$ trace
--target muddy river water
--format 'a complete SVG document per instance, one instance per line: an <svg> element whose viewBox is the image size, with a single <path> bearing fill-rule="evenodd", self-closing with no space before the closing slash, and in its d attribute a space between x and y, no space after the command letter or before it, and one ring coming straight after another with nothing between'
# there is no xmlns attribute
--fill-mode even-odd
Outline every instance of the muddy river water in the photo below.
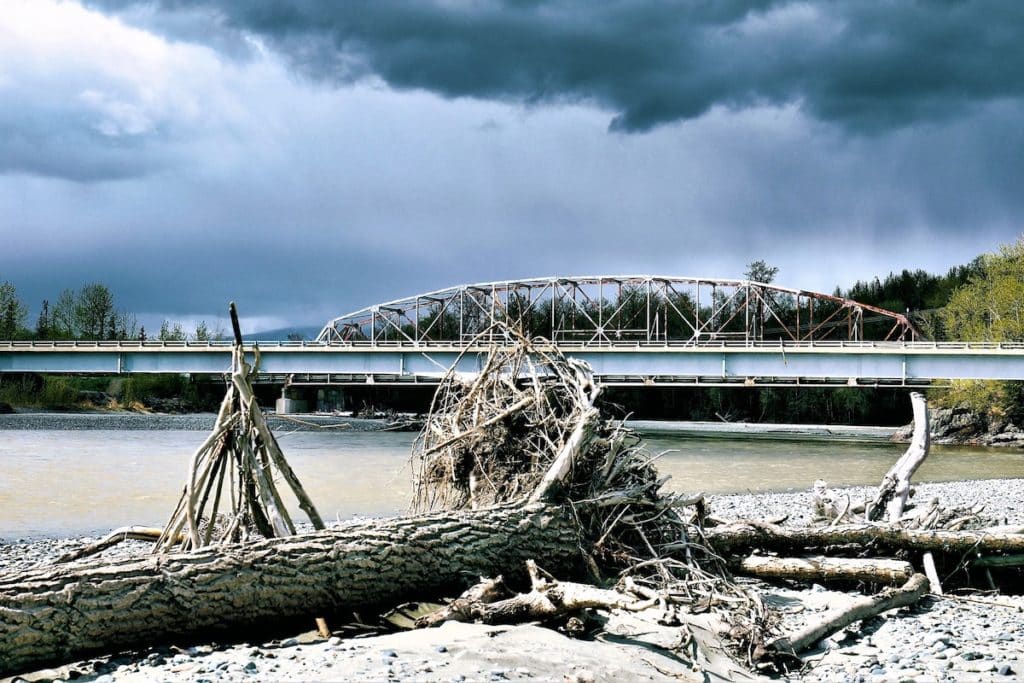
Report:
<svg viewBox="0 0 1024 683"><path fill-rule="evenodd" d="M104 532L127 524L162 525L178 499L192 451L205 439L205 431L112 431L0 430L0 539ZM669 487L688 492L726 493L807 488L820 476L833 485L875 484L906 447L887 443L694 437L659 433L646 436L647 447L654 453L665 452L657 462L662 473L673 475ZM412 433L319 431L284 434L280 439L283 450L325 519L397 514L405 509L410 495L409 449L414 437ZM936 447L914 479L920 481L1024 477L1024 452L964 447Z"/></svg>

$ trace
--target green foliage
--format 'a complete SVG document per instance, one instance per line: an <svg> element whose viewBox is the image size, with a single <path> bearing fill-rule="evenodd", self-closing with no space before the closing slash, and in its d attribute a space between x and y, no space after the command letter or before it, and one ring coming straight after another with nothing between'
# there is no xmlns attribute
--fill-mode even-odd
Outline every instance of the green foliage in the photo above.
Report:
<svg viewBox="0 0 1024 683"><path fill-rule="evenodd" d="M80 290L75 303L74 314L75 324L80 336L85 339L100 340L116 338L117 315L114 305L114 299L112 294L106 286L100 283L91 283L86 285Z"/></svg>
<svg viewBox="0 0 1024 683"><path fill-rule="evenodd" d="M78 390L69 378L57 376L44 376L43 385L39 400L43 407L68 409L79 406Z"/></svg>
<svg viewBox="0 0 1024 683"><path fill-rule="evenodd" d="M158 336L159 341L185 341L187 338L180 323L172 323L167 320L163 320Z"/></svg>
<svg viewBox="0 0 1024 683"><path fill-rule="evenodd" d="M14 376L0 376L0 402L8 403L12 405L54 409L71 409L79 406L78 393L79 389L72 378L55 376L43 376L32 374L21 374Z"/></svg>
<svg viewBox="0 0 1024 683"><path fill-rule="evenodd" d="M0 339L9 340L20 338L22 334L28 310L18 297L15 286L8 281L0 282Z"/></svg>
<svg viewBox="0 0 1024 683"><path fill-rule="evenodd" d="M76 301L75 293L69 289L65 289L59 295L50 315L49 339L74 339L78 334L75 317Z"/></svg>
<svg viewBox="0 0 1024 683"><path fill-rule="evenodd" d="M998 253L984 255L974 262L974 268L967 280L952 295L948 304L940 313L942 324L951 337L965 341L1014 342L1024 341L1024 236L1013 243L1002 247ZM965 406L977 412L999 416L1021 412L1022 383L1014 382L974 381L957 381L945 392L935 392L935 399L946 406Z"/></svg>
<svg viewBox="0 0 1024 683"><path fill-rule="evenodd" d="M764 260L757 260L747 265L747 269L744 274L744 279L754 282L765 284L769 284L773 282L779 271L778 267L769 266Z"/></svg>
<svg viewBox="0 0 1024 683"><path fill-rule="evenodd" d="M154 374L150 375L140 374L132 376L125 381L122 390L122 402L129 405L135 402L142 402L148 398L173 398L182 396L188 383L184 376L175 374Z"/></svg>
<svg viewBox="0 0 1024 683"><path fill-rule="evenodd" d="M966 283L955 291L941 316L947 329L965 341L1024 341L1024 236L1015 243L1003 246L998 254L987 254L981 257L979 271L971 276Z"/></svg>

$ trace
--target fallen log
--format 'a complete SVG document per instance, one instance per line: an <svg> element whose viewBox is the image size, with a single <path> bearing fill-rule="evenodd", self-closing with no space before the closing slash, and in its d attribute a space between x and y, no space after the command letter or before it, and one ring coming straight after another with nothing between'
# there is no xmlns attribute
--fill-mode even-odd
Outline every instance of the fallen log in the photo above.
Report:
<svg viewBox="0 0 1024 683"><path fill-rule="evenodd" d="M770 653L793 656L808 649L819 641L851 623L873 617L888 610L912 604L916 602L928 592L928 579L922 574L915 574L899 588L888 588L875 595L859 597L846 607L830 610L819 620L808 624L802 629L792 634L776 639L768 644L766 650Z"/></svg>
<svg viewBox="0 0 1024 683"><path fill-rule="evenodd" d="M815 557L782 557L758 555L751 555L729 565L737 573L765 579L781 579L805 581L827 581L831 580L860 581L888 584L897 584L905 582L915 573L911 563L899 560L881 559Z"/></svg>
<svg viewBox="0 0 1024 683"><path fill-rule="evenodd" d="M476 577L506 573L533 558L542 558L546 566L561 576L579 575L581 544L576 523L559 507L543 505L493 507L474 511L446 512L356 523L303 535L196 549L189 553L159 554L110 562L84 561L47 567L16 575L0 576L0 677L98 652L191 637L212 632L259 628L370 605L393 605L405 601L458 592Z"/></svg>
<svg viewBox="0 0 1024 683"><path fill-rule="evenodd" d="M812 527L784 527L759 522L742 521L706 529L705 536L710 545L720 553L747 554L755 549L769 550L779 552L805 552L811 549L848 545L858 546L862 549L872 548L872 552L888 552L899 550L953 554L1013 554L1024 553L1024 535L970 531L913 530L883 525L865 524L853 524L822 528Z"/></svg>

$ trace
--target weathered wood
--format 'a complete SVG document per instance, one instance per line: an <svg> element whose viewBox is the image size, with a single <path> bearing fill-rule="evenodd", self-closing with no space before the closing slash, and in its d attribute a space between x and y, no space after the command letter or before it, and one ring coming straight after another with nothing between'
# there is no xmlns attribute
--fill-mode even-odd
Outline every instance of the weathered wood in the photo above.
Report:
<svg viewBox="0 0 1024 683"><path fill-rule="evenodd" d="M897 588L888 588L875 595L857 598L847 607L830 610L819 620L808 624L799 631L772 641L766 648L769 653L786 654L796 654L808 649L819 641L851 623L873 617L888 610L912 604L916 602L928 592L928 579L922 574L914 574L906 583Z"/></svg>
<svg viewBox="0 0 1024 683"><path fill-rule="evenodd" d="M763 523L744 521L705 529L705 535L711 546L721 553L749 554L754 548L779 552L804 552L831 546L854 545L873 548L877 552L886 552L900 549L923 552L944 553L1014 554L1024 552L1024 535L1015 534L987 533L983 531L947 531L902 529L886 525L854 524L823 528L801 527L784 527Z"/></svg>
<svg viewBox="0 0 1024 683"><path fill-rule="evenodd" d="M924 553L922 557L922 563L927 577L929 581L930 589L931 593L938 595L943 595L943 591L933 556L930 551Z"/></svg>
<svg viewBox="0 0 1024 683"><path fill-rule="evenodd" d="M634 611L646 609L657 603L657 598L640 599L617 591L598 588L592 585L556 580L549 574L539 569L533 560L528 560L527 567L531 582L531 591L499 600L502 586L497 581L483 580L450 605L433 614L426 616L416 621L416 627L432 626L445 621L474 621L491 624L543 620L569 615L584 609L620 609Z"/></svg>
<svg viewBox="0 0 1024 683"><path fill-rule="evenodd" d="M930 445L930 436L927 403L922 393L912 392L910 396L914 415L914 429L911 443L907 450L882 479L876 497L866 507L867 519L873 521L881 518L883 509L888 512L888 521L894 524L900 521L909 495L911 477L928 456Z"/></svg>
<svg viewBox="0 0 1024 683"><path fill-rule="evenodd" d="M905 582L915 573L911 564L905 561L886 559L814 557L782 557L758 555L750 555L730 565L738 573L769 579L786 579L806 581L823 581L832 580L863 581L887 584L899 584Z"/></svg>
<svg viewBox="0 0 1024 683"><path fill-rule="evenodd" d="M128 526L116 529L100 540L87 544L56 559L54 563L67 563L91 555L96 554L126 540L139 540L155 542L163 535L163 528L138 526Z"/></svg>
<svg viewBox="0 0 1024 683"><path fill-rule="evenodd" d="M546 566L563 577L577 574L580 546L576 524L558 507L533 505L423 515L357 523L304 535L198 549L188 553L158 554L106 563L85 561L42 568L14 576L0 576L0 675L122 647L189 638L189 633L262 627L290 618L311 618L365 605L391 605L463 588L466 576L495 575L522 566L531 558L542 558Z"/></svg>

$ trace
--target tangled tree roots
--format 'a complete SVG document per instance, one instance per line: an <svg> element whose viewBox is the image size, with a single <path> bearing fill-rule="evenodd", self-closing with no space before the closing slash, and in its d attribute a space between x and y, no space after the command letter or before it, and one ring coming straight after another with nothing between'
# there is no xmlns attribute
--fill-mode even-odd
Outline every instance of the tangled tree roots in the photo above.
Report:
<svg viewBox="0 0 1024 683"><path fill-rule="evenodd" d="M640 447L640 439L619 423L603 418L596 403L599 391L588 364L566 357L547 340L531 340L502 324L485 330L484 336L504 335L508 344L491 347L477 374L450 372L442 379L423 429L414 446L414 511L474 508L500 503L547 501L570 504L588 546L582 557L595 581L601 582L610 573L665 606L674 605L696 612L717 611L727 625L728 639L750 662L769 634L770 613L758 597L733 582L726 566L701 536L704 496L687 497L662 490L669 477L659 477L653 463L656 458Z"/></svg>

